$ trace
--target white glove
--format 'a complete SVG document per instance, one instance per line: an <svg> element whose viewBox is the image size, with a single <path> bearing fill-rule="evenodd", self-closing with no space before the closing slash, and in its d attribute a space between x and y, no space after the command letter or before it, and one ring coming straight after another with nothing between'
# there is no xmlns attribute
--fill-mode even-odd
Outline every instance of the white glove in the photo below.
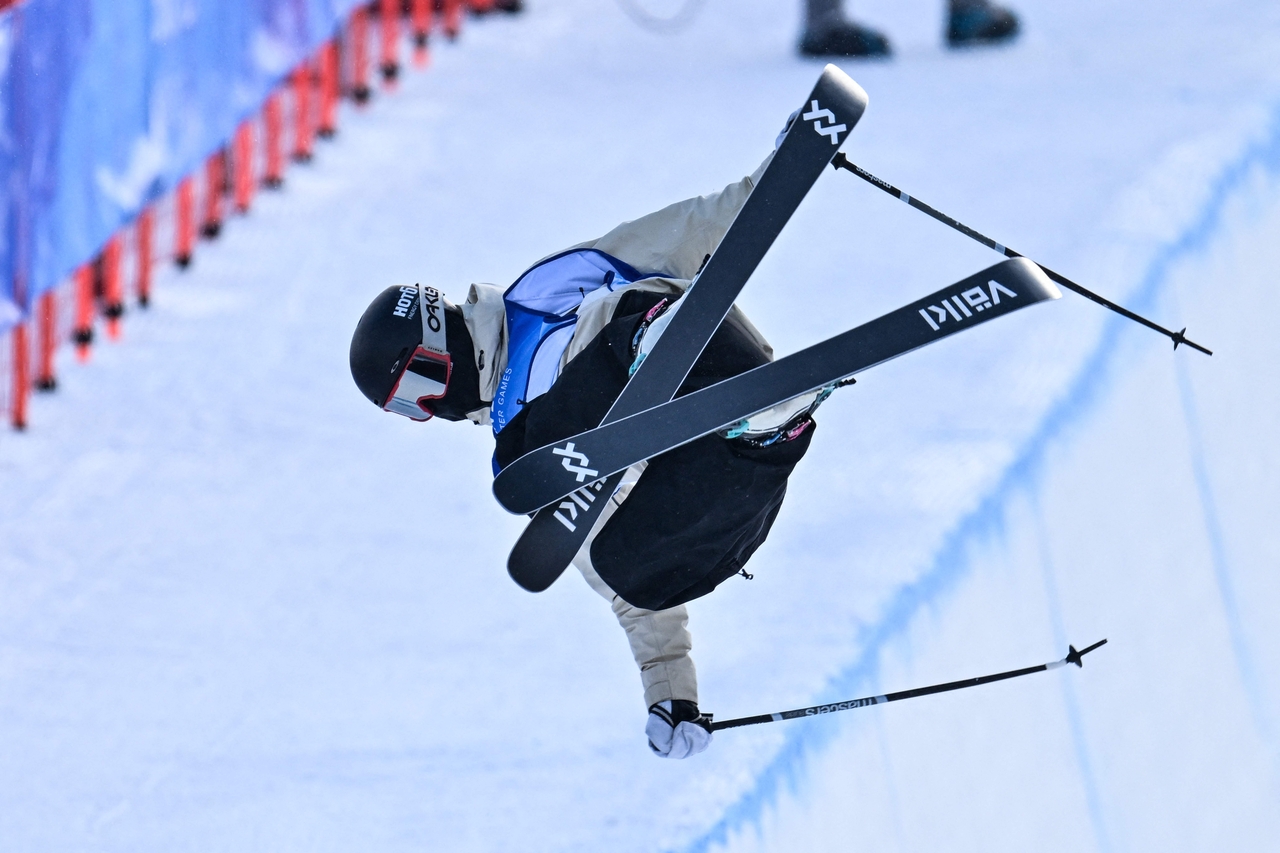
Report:
<svg viewBox="0 0 1280 853"><path fill-rule="evenodd" d="M683 759L704 751L712 743L711 716L702 714L694 702L687 700L665 700L650 707L645 730L651 750L660 757Z"/></svg>

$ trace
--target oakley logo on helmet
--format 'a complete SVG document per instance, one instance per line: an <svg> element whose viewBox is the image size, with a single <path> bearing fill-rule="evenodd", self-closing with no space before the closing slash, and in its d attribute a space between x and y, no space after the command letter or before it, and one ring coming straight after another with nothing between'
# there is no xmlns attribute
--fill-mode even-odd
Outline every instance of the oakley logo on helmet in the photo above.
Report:
<svg viewBox="0 0 1280 853"><path fill-rule="evenodd" d="M431 287L422 288L425 313L425 321L429 329L433 332L439 332L441 328L441 320L440 313L443 299L439 291Z"/></svg>
<svg viewBox="0 0 1280 853"><path fill-rule="evenodd" d="M414 313L413 309L417 302L417 287L403 286L399 288L400 294L399 298L393 310L393 315L399 317L408 319L413 317Z"/></svg>
<svg viewBox="0 0 1280 853"><path fill-rule="evenodd" d="M586 455L575 450L574 442L569 442L562 448L554 448L551 453L567 457L561 461L563 466L568 472L576 475L577 483L583 483L589 477L594 479L599 476L597 471L584 466L590 465L590 460ZM570 460L576 460L577 464Z"/></svg>

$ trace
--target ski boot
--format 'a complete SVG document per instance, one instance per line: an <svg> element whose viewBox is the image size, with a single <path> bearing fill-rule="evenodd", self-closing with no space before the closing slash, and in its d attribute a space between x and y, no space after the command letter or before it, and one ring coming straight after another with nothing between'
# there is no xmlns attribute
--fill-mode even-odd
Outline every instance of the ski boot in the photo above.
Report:
<svg viewBox="0 0 1280 853"><path fill-rule="evenodd" d="M732 426L719 432L722 437L738 441L750 447L760 448L794 440L803 435L813 424L813 415L819 407L838 388L853 384L856 380L849 378L777 405L738 422Z"/></svg>
<svg viewBox="0 0 1280 853"><path fill-rule="evenodd" d="M1019 21L1015 14L1009 10L993 5L986 0L951 0L947 33L947 44L953 48L984 44L994 44L1011 40L1019 33Z"/></svg>
<svg viewBox="0 0 1280 853"><path fill-rule="evenodd" d="M631 342L631 352L632 360L629 370L629 376L634 374L640 366L649 352L653 349L666 327L674 316L675 312L667 310L673 305L670 299L664 297L657 302L646 314L638 325Z"/></svg>
<svg viewBox="0 0 1280 853"><path fill-rule="evenodd" d="M837 20L827 24L815 24L810 26L803 35L798 49L801 55L815 57L833 56L856 57L889 57L891 50L887 38L880 32L847 20Z"/></svg>

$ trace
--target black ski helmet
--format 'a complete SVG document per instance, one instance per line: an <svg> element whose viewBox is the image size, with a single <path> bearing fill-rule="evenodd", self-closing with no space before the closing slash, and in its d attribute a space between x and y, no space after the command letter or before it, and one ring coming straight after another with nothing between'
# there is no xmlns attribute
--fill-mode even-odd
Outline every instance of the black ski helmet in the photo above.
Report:
<svg viewBox="0 0 1280 853"><path fill-rule="evenodd" d="M373 300L358 322L350 347L350 365L353 378L360 391L380 409L390 396L405 361L423 341L422 321L419 315L418 286L389 286Z"/></svg>
<svg viewBox="0 0 1280 853"><path fill-rule="evenodd" d="M351 342L349 357L352 376L359 390L379 408L385 407L408 360L423 342L423 322L420 310L420 285L389 286L374 299L359 320ZM431 407L436 415L448 420L460 420L469 412L484 406L478 395L478 371L474 361L474 350L461 312L433 288L421 288L428 305L439 304L444 307L439 316L443 319L447 343L446 348L452 364L445 397Z"/></svg>

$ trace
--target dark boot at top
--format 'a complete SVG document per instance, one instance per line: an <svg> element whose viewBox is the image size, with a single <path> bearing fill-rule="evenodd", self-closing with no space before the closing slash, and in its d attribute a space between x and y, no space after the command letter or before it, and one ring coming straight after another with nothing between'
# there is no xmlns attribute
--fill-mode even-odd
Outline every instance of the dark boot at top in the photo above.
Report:
<svg viewBox="0 0 1280 853"><path fill-rule="evenodd" d="M946 42L952 47L999 43L1013 39L1019 31L1019 21L1015 14L1007 9L993 5L986 0L951 0Z"/></svg>
<svg viewBox="0 0 1280 853"><path fill-rule="evenodd" d="M799 46L800 53L807 56L886 57L891 53L888 39L879 32L850 21L840 20L823 26L811 28L805 32Z"/></svg>

